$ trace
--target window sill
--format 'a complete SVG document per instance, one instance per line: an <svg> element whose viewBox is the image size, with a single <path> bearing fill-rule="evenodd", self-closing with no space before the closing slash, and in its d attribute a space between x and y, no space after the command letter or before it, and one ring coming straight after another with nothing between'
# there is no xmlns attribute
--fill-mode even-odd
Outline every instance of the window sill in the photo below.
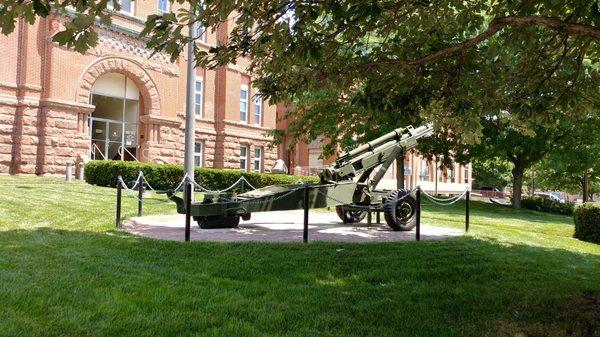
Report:
<svg viewBox="0 0 600 337"><path fill-rule="evenodd" d="M195 41L196 44L201 46L206 47L208 48L213 47L213 46L205 42L201 41Z"/></svg>
<svg viewBox="0 0 600 337"><path fill-rule="evenodd" d="M115 16L119 16L125 18L130 19L137 22L137 23L141 23L144 24L145 22L145 20L143 20L137 17L134 13L130 13L122 10L118 11L112 9L110 10Z"/></svg>

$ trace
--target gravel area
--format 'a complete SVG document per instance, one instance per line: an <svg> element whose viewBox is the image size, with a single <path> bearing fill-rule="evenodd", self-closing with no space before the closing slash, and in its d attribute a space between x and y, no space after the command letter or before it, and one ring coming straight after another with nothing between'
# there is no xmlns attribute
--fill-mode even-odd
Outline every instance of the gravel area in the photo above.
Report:
<svg viewBox="0 0 600 337"><path fill-rule="evenodd" d="M246 221L241 220L238 228L228 229L201 229L192 221L191 240L196 241L236 242L245 241L270 242L302 242L303 229L303 211L290 211L255 213L250 220ZM309 217L309 241L362 242L415 241L415 230L404 232L391 230L385 223L383 219L381 224L374 223L369 227L365 219L362 223L349 225L342 223L335 213L310 212ZM181 215L155 215L151 216L135 217L123 222L123 230L133 234L158 239L183 241L184 237L185 217ZM430 226L423 224L421 228L421 240L440 239L463 235L460 230L451 228Z"/></svg>

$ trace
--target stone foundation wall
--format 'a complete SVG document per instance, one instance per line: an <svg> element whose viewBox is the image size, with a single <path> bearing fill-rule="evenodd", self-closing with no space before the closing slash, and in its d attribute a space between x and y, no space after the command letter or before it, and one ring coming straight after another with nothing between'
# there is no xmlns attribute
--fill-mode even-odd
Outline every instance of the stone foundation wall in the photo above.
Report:
<svg viewBox="0 0 600 337"><path fill-rule="evenodd" d="M33 102L25 102L21 101L14 104L0 104L0 173L56 174L65 174L67 160L74 162L78 157L88 155L90 142L87 130L87 115L74 107L56 105L42 102L42 106Z"/></svg>
<svg viewBox="0 0 600 337"><path fill-rule="evenodd" d="M16 107L7 105L0 104L0 173L7 173L11 172L11 168L13 147L13 137L14 121L16 114Z"/></svg>
<svg viewBox="0 0 600 337"><path fill-rule="evenodd" d="M0 173L52 174L65 174L67 160L75 163L80 157L88 157L91 150L87 117L92 108L73 105L41 102L41 107L32 102L28 105L15 103L0 105ZM263 148L263 172L269 172L277 158L276 148L269 148L270 139L236 136L223 132L219 133L203 124L196 129L196 140L203 141L203 166L235 169L239 169L240 146L244 145L249 147L248 166L252 169L254 149L257 145ZM141 161L175 164L182 164L184 155L184 140L183 117L179 122L162 125L152 124L141 124L149 130L145 132L149 140L142 142L138 156Z"/></svg>
<svg viewBox="0 0 600 337"><path fill-rule="evenodd" d="M183 116L179 116L178 121L169 123L164 125L151 124L146 126L148 130L147 133L149 141L142 144L142 153L141 160L149 162L156 162L174 164L182 164L185 150L185 131L184 127L185 123ZM212 128L200 126L196 126L195 140L202 141L204 145L203 152L203 167L214 167L215 150L216 142L216 132Z"/></svg>
<svg viewBox="0 0 600 337"><path fill-rule="evenodd" d="M76 110L56 108L43 108L43 119L39 122L38 133L40 136L37 156L38 156L38 173L61 174L65 174L67 161L75 162L78 157L82 157L89 156L90 140L86 127L82 127L80 123L87 125L87 114L83 117ZM85 118L86 120L82 122L81 118Z"/></svg>
<svg viewBox="0 0 600 337"><path fill-rule="evenodd" d="M157 162L173 164L182 164L184 155L184 132L182 128L177 126L161 125L154 128L157 128L157 134L153 139L142 144L142 148L148 148L147 156L144 159L144 161L153 162Z"/></svg>

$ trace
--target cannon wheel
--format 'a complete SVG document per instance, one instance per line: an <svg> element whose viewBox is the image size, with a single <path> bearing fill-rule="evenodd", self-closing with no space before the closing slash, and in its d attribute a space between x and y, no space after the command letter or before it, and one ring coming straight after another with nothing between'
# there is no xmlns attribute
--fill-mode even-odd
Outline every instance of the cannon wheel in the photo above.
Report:
<svg viewBox="0 0 600 337"><path fill-rule="evenodd" d="M384 217L387 224L395 231L411 231L416 225L416 201L415 196L411 194L405 197L409 192L403 189L399 189L392 192L387 198L384 207Z"/></svg>
<svg viewBox="0 0 600 337"><path fill-rule="evenodd" d="M234 215L230 216L210 216L194 217L194 220L196 220L200 228L205 229L231 228L236 228L239 224L240 218L238 215Z"/></svg>
<svg viewBox="0 0 600 337"><path fill-rule="evenodd" d="M337 206L336 207L336 212L339 217L343 222L344 223L357 223L361 221L365 218L366 214L366 212L362 211L358 211L344 210L344 207L341 205Z"/></svg>

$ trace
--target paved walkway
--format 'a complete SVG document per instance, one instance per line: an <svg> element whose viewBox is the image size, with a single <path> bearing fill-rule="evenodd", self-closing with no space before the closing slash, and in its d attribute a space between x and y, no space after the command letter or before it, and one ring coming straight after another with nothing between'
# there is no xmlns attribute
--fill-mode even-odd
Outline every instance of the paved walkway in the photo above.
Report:
<svg viewBox="0 0 600 337"><path fill-rule="evenodd" d="M297 211L287 211L254 213L249 221L241 220L238 228L228 229L201 229L192 221L191 240L200 241L234 242L240 241L275 242L302 242L303 229L303 213L301 209ZM328 213L310 212L309 217L309 241L362 242L409 241L415 240L415 230L404 232L391 230L382 219L382 224L373 224L367 227L366 218L362 223L350 225L342 223L335 213ZM184 235L185 217L181 215L157 215L153 216L135 217L123 222L124 230L133 234L158 239L183 241ZM421 225L421 240L440 239L463 235L460 230L450 228Z"/></svg>

